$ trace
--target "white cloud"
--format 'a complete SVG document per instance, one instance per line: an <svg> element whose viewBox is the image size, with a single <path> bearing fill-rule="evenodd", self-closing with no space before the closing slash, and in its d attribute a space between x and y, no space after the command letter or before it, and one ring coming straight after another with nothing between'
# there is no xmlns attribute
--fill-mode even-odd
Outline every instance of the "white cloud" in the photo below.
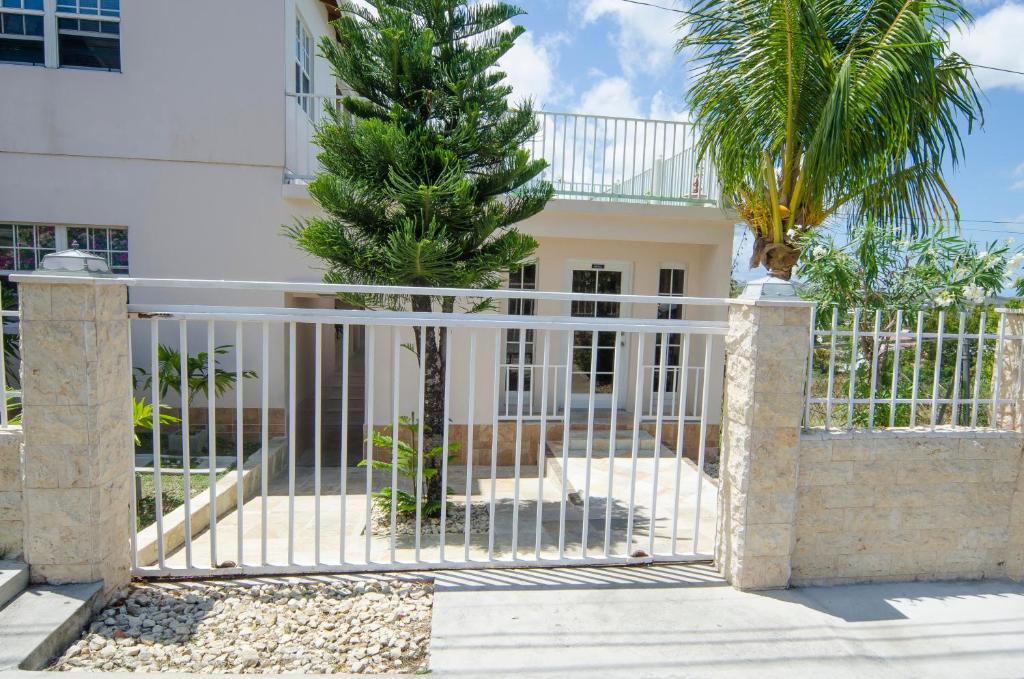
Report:
<svg viewBox="0 0 1024 679"><path fill-rule="evenodd" d="M1024 71L1024 51L1020 46L1021 35L1024 35L1024 3L1007 2L979 17L975 23L961 32L954 32L951 39L952 47L972 63ZM981 86L986 88L1009 87L1024 91L1024 76L985 69L975 69L975 74Z"/></svg>
<svg viewBox="0 0 1024 679"><path fill-rule="evenodd" d="M635 94L629 81L622 77L610 77L601 80L582 95L576 111L587 114L638 118L643 116L639 98Z"/></svg>
<svg viewBox="0 0 1024 679"><path fill-rule="evenodd" d="M516 102L532 98L536 107L541 108L546 105L565 98L566 93L557 80L556 70L558 61L558 49L567 39L564 34L554 34L538 41L531 32L527 32L518 38L514 45L499 62L499 67L507 73L506 81L513 89L512 100Z"/></svg>
<svg viewBox="0 0 1024 679"><path fill-rule="evenodd" d="M614 19L617 25L616 31L609 37L616 49L622 69L627 76L635 76L642 73L662 73L673 60L675 43L682 35L675 29L676 19L662 9L625 3L620 0L577 0L577 7L581 8L583 24L589 24L606 17ZM673 4L670 0L663 0L667 6Z"/></svg>
<svg viewBox="0 0 1024 679"><path fill-rule="evenodd" d="M689 112L683 108L682 95L670 95L659 89L652 97L650 107L650 118L658 120L668 120L680 122L689 122Z"/></svg>
<svg viewBox="0 0 1024 679"><path fill-rule="evenodd" d="M1015 181L1011 186L1011 190L1024 190L1024 163L1020 163L1015 169L1012 174L1012 176Z"/></svg>

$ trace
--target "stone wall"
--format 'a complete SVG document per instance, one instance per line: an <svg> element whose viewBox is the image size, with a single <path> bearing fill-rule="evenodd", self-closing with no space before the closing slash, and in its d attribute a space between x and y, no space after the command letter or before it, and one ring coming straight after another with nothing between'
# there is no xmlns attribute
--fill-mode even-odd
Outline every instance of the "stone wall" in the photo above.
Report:
<svg viewBox="0 0 1024 679"><path fill-rule="evenodd" d="M24 516L23 511L23 474L21 460L21 446L23 438L20 426L12 426L0 429L0 559L17 557L23 553Z"/></svg>
<svg viewBox="0 0 1024 679"><path fill-rule="evenodd" d="M798 483L796 489L796 539L792 556L792 584L832 584L859 581L963 579L1010 576L1020 578L1024 509L1021 470L1024 435L1014 432L998 432L882 430L805 434L800 438Z"/></svg>

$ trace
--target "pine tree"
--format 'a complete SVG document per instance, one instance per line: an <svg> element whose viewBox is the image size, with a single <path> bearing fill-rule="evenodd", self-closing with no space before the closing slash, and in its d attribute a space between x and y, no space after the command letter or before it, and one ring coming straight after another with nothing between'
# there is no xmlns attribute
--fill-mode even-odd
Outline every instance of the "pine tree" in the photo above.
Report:
<svg viewBox="0 0 1024 679"><path fill-rule="evenodd" d="M524 11L502 2L471 3L467 0L368 0L369 9L346 1L335 24L337 39L324 38L319 46L337 78L353 91L337 109L328 107L315 136L323 171L310 183L309 191L326 215L301 221L286 231L296 244L325 263L325 282L336 283L489 289L499 286L502 273L520 268L537 248L535 239L516 230L515 224L541 211L554 192L550 184L536 180L547 164L543 159L531 159L523 144L539 131L531 102L509 106L510 89L496 65L525 28L506 24ZM446 331L428 326L423 357L425 376L424 430L427 448L436 446L445 423L443 417ZM407 297L365 296L349 300L367 308L402 308L420 312L454 312L456 299L425 294ZM435 507L443 495L439 475L433 475L426 483L425 502ZM483 292L477 310L488 306ZM415 351L421 346L417 329Z"/></svg>

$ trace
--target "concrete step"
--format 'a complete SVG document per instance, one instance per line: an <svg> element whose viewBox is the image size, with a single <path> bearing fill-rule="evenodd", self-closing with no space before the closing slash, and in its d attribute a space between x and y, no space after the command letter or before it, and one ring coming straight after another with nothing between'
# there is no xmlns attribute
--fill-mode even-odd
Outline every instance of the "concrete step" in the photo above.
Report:
<svg viewBox="0 0 1024 679"><path fill-rule="evenodd" d="M0 670L41 670L79 636L80 632L89 620L102 595L102 582L80 584L32 586L18 594L0 613Z"/></svg>
<svg viewBox="0 0 1024 679"><path fill-rule="evenodd" d="M585 431L570 430L569 451L586 450L587 435ZM617 450L631 449L633 440L633 431L619 429L615 438ZM640 430L637 438L640 451L653 451L656 447L656 440L651 434L644 430ZM609 430L599 431L593 432L593 443L596 449L606 450L610 439Z"/></svg>
<svg viewBox="0 0 1024 679"><path fill-rule="evenodd" d="M23 563L12 561L0 561L0 609L3 609L11 600L28 586L29 576L29 570L27 565Z"/></svg>

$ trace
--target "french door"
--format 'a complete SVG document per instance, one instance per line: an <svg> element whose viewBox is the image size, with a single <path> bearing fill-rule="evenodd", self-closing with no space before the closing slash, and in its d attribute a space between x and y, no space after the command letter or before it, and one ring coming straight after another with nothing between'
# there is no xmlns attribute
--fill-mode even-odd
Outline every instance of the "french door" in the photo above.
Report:
<svg viewBox="0 0 1024 679"><path fill-rule="evenodd" d="M596 360L594 362L595 339L593 331L574 331L573 336L573 366L572 370L571 407L576 408L587 407L593 382L595 408L604 410L619 406L624 402L627 389L625 382L619 382L619 403L612 404L613 383L619 366L624 365L625 346L620 346L617 354L615 349L616 333L612 331L600 331L596 333ZM599 262L583 264L575 263L570 265L570 290L575 293L622 294L628 292L630 268L626 263ZM570 315L576 317L617 318L622 314L621 303L615 302L571 301Z"/></svg>

